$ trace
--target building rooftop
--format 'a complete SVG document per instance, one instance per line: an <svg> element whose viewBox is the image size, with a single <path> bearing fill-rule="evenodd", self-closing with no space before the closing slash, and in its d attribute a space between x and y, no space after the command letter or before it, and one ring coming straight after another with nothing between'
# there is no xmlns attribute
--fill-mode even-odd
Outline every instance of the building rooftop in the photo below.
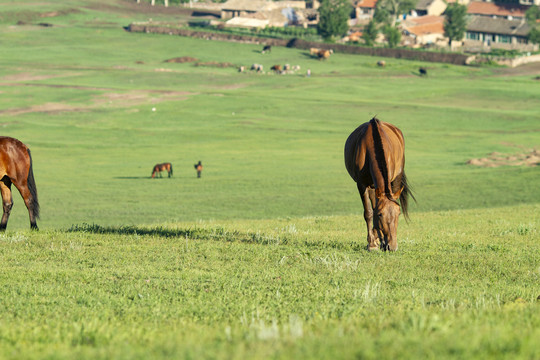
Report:
<svg viewBox="0 0 540 360"><path fill-rule="evenodd" d="M375 8L378 0L362 0L357 3L356 7L369 8Z"/></svg>
<svg viewBox="0 0 540 360"><path fill-rule="evenodd" d="M474 1L469 3L468 8L468 14L475 15L493 16L506 17L512 16L513 17L525 17L525 12L528 8L527 6L515 4L505 3L497 3L478 1Z"/></svg>
<svg viewBox="0 0 540 360"><path fill-rule="evenodd" d="M495 34L527 36L531 29L528 24L520 19L515 19L511 20L498 18L498 19L482 16L472 16L470 21L467 27L467 31L488 33Z"/></svg>
<svg viewBox="0 0 540 360"><path fill-rule="evenodd" d="M444 34L444 16L422 16L420 17L412 18L408 18L406 24L404 24L405 29L410 33L419 36L430 34Z"/></svg>

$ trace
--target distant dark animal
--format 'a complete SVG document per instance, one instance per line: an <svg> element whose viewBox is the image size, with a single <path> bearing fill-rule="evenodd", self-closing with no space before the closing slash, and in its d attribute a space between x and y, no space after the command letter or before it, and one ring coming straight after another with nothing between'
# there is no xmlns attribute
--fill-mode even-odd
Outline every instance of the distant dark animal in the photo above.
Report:
<svg viewBox="0 0 540 360"><path fill-rule="evenodd" d="M173 171L172 164L168 162L166 163L156 164L153 168L151 177L154 178L157 176L162 177L161 173L162 171L166 171L168 172L168 176L169 178L173 175Z"/></svg>
<svg viewBox="0 0 540 360"><path fill-rule="evenodd" d="M197 172L197 177L200 178L201 176L201 175L203 168L201 161L198 162L198 163L194 165L194 167Z"/></svg>
<svg viewBox="0 0 540 360"><path fill-rule="evenodd" d="M384 60L380 60L377 62L377 66L381 67L385 67L386 63Z"/></svg>
<svg viewBox="0 0 540 360"><path fill-rule="evenodd" d="M265 54L267 52L271 52L271 45L266 45L263 47L262 54Z"/></svg>
<svg viewBox="0 0 540 360"><path fill-rule="evenodd" d="M427 69L424 67L420 67L419 70L420 75L423 76L427 76Z"/></svg>
<svg viewBox="0 0 540 360"><path fill-rule="evenodd" d="M273 65L271 68L271 70L277 72L281 72L282 70L282 66L280 65Z"/></svg>
<svg viewBox="0 0 540 360"><path fill-rule="evenodd" d="M0 231L5 231L13 204L11 188L12 183L18 189L24 201L29 213L30 225L31 229L38 230L36 221L39 217L40 208L37 194L37 190L33 173L31 153L29 148L24 144L18 140L10 137L0 137L0 187L3 204L3 215L0 222Z"/></svg>
<svg viewBox="0 0 540 360"><path fill-rule="evenodd" d="M409 194L414 199L410 190L404 170L405 161L404 154L404 140L402 132L392 124L386 123L374 118L360 126L350 134L345 145L345 164L348 172L357 185L362 201L364 209L364 217L367 227L367 250L375 250L380 248L393 251L397 250L397 235L398 217L400 213L400 204L404 215L408 218L408 200Z"/></svg>

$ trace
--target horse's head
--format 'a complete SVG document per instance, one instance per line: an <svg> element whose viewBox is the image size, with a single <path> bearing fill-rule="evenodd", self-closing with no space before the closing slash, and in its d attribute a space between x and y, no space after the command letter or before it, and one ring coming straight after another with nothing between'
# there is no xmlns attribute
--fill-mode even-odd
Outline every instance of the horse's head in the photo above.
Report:
<svg viewBox="0 0 540 360"><path fill-rule="evenodd" d="M397 200L401 191L391 197L383 196L377 199L374 217L374 228L379 238L384 249L387 250L393 251L397 250L397 234L398 220L400 212L400 206Z"/></svg>

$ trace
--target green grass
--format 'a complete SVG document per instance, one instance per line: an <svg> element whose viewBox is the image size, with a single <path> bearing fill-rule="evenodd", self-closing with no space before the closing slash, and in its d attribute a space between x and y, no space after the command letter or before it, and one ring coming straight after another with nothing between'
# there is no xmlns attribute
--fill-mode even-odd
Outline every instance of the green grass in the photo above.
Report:
<svg viewBox="0 0 540 360"><path fill-rule="evenodd" d="M485 210L451 211L417 214L415 221L400 227L400 250L393 254L365 252L355 216L340 216L250 221L179 223L164 224L158 227L107 227L83 224L66 231L50 230L38 233L10 233L0 238L3 266L1 271L3 312L0 330L3 352L9 358L71 358L75 357L108 358L188 357L193 358L508 358L535 358L540 355L535 344L539 334L538 297L539 266L538 215L524 223L520 213L539 213L537 205Z"/></svg>
<svg viewBox="0 0 540 360"><path fill-rule="evenodd" d="M128 2L126 1L1 2L0 115L1 135L17 137L31 147L42 213L39 232L28 232L28 214L18 193L6 233L0 236L0 358L373 358L538 358L540 280L538 167L475 168L465 163L495 151L510 154L540 146L539 87L532 76L499 76L489 69L390 59L384 69L376 67L377 58L335 54L326 62L312 59L306 51L275 47L270 54L260 55L261 46L126 32L121 27L150 17L168 22L181 16L137 13ZM412 205L411 223L400 222L397 253L367 253L360 199L343 163L343 145L350 132L373 116L398 125L405 133L408 176L419 202ZM254 63L301 65L302 71L292 75L240 73L234 68L216 68L163 62L179 56L249 66ZM150 179L154 163L172 161L174 178ZM201 159L205 167L202 178L197 180L193 165ZM418 66L428 66L429 77L417 77ZM39 13L60 11L57 17L39 18ZM39 22L53 23L54 27L33 26Z"/></svg>

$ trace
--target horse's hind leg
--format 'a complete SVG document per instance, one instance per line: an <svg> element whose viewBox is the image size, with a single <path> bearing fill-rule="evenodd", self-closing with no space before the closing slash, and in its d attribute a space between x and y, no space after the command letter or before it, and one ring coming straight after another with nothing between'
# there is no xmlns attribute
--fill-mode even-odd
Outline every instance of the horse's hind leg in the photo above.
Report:
<svg viewBox="0 0 540 360"><path fill-rule="evenodd" d="M12 207L13 206L11 188L11 180L6 176L0 180L0 188L3 204L3 215L0 222L0 231L5 231Z"/></svg>
<svg viewBox="0 0 540 360"><path fill-rule="evenodd" d="M37 226L34 208L34 204L31 192L26 181L25 181L21 184L19 184L15 182L14 185L16 186L20 193L24 201L29 213L30 225L32 230L38 230L38 226Z"/></svg>

